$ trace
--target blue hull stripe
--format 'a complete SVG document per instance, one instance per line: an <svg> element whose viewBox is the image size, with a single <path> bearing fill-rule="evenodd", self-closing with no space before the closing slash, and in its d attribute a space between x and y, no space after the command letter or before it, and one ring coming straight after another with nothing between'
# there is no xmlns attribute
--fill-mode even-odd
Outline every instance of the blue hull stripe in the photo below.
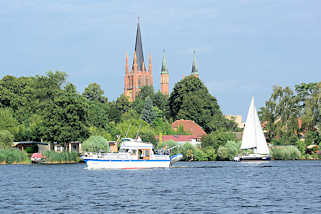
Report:
<svg viewBox="0 0 321 214"><path fill-rule="evenodd" d="M94 159L84 159L85 162L91 161L104 162L170 162L170 160L110 160Z"/></svg>

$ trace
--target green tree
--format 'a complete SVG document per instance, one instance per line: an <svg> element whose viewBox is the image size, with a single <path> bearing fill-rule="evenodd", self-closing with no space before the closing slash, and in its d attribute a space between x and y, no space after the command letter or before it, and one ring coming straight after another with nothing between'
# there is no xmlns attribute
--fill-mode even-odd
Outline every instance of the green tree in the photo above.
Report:
<svg viewBox="0 0 321 214"><path fill-rule="evenodd" d="M88 122L90 126L94 126L98 128L101 128L106 129L109 121L108 117L110 112L110 107L108 103L103 103L96 101L89 101L88 104Z"/></svg>
<svg viewBox="0 0 321 214"><path fill-rule="evenodd" d="M106 103L108 101L106 97L103 96L104 92L101 88L99 84L95 83L90 83L84 91L82 95L85 97L90 101L97 101L102 103Z"/></svg>
<svg viewBox="0 0 321 214"><path fill-rule="evenodd" d="M155 117L155 112L153 110L153 105L152 101L150 97L147 97L145 100L145 104L144 108L142 112L142 119L146 122L150 124L154 121Z"/></svg>
<svg viewBox="0 0 321 214"><path fill-rule="evenodd" d="M167 107L168 100L168 96L163 94L159 91L156 93L151 97L153 101L153 105L155 106L163 112L166 113L164 112L168 111L168 105Z"/></svg>
<svg viewBox="0 0 321 214"><path fill-rule="evenodd" d="M86 152L109 152L109 147L108 142L104 137L100 136L90 136L88 139L83 142L82 147L83 151Z"/></svg>
<svg viewBox="0 0 321 214"><path fill-rule="evenodd" d="M12 111L8 108L0 108L0 130L7 130L11 132L12 134L16 134L18 130L17 129L18 124L17 120L13 117Z"/></svg>
<svg viewBox="0 0 321 214"><path fill-rule="evenodd" d="M132 104L132 108L138 113L141 114L143 110L145 105L145 101L147 97L151 97L149 98L153 99L154 93L153 87L149 86L143 86L140 90L138 94L135 98L135 100Z"/></svg>
<svg viewBox="0 0 321 214"><path fill-rule="evenodd" d="M121 96L117 98L116 103L117 108L118 108L121 113L122 114L127 112L131 109L131 105L128 99L129 98L124 95L121 95Z"/></svg>
<svg viewBox="0 0 321 214"><path fill-rule="evenodd" d="M66 90L68 91L63 91L58 94L46 105L46 110L44 113L41 129L43 139L44 139L50 142L54 142L65 143L73 141L81 141L87 138L88 134L88 121L87 123L88 105L86 99L73 91L74 90Z"/></svg>
<svg viewBox="0 0 321 214"><path fill-rule="evenodd" d="M216 121L224 118L216 99L216 98L210 95L207 89L200 79L195 77L191 75L176 83L172 93L169 98L169 109L170 115L174 120L179 119L186 119L195 121L198 124L208 133L218 128L210 126L210 124L215 124Z"/></svg>
<svg viewBox="0 0 321 214"><path fill-rule="evenodd" d="M12 148L11 147L11 146L14 140L14 136L7 130L0 130L0 149Z"/></svg>
<svg viewBox="0 0 321 214"><path fill-rule="evenodd" d="M295 96L293 91L288 87L283 88L279 86L275 86L273 89L273 92L270 98L266 103L265 107L262 107L260 113L261 120L265 125L265 129L268 131L267 136L270 141L277 136L283 139L286 139L295 133L298 133L298 121L300 109L298 105L297 99Z"/></svg>

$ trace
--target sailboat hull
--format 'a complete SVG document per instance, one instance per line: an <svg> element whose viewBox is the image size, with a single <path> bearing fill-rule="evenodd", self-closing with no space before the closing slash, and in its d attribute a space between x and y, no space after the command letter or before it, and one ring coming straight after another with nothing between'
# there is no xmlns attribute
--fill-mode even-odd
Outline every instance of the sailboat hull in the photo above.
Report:
<svg viewBox="0 0 321 214"><path fill-rule="evenodd" d="M245 155L236 157L235 156L234 161L270 161L271 159L272 158L268 155L254 154L248 154L250 155Z"/></svg>

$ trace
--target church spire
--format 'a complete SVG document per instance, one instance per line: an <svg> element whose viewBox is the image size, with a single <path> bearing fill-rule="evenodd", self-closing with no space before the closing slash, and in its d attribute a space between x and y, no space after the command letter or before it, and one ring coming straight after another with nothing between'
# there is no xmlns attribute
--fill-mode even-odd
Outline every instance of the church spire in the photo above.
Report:
<svg viewBox="0 0 321 214"><path fill-rule="evenodd" d="M192 71L192 75L195 75L193 76L198 77L198 75L199 75L197 66L196 61L196 53L194 49L193 54L194 55L193 58Z"/></svg>
<svg viewBox="0 0 321 214"><path fill-rule="evenodd" d="M166 59L165 54L165 50L163 50L163 57L162 62L161 73L168 73L168 71Z"/></svg>
<svg viewBox="0 0 321 214"><path fill-rule="evenodd" d="M137 58L137 69L138 71L142 71L144 64L144 58L143 54L142 41L140 28L139 17L138 19L137 28L136 37L135 50Z"/></svg>

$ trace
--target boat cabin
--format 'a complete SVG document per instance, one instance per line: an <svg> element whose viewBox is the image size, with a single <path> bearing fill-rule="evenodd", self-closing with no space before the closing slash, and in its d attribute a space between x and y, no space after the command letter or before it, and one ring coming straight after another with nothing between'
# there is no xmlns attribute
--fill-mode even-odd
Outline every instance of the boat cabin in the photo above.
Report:
<svg viewBox="0 0 321 214"><path fill-rule="evenodd" d="M119 152L122 153L129 153L133 156L136 156L138 160L139 159L146 160L150 160L151 156L153 153L153 145L149 143L143 143L143 142L130 139L126 139L125 141L123 140L122 144L121 144Z"/></svg>

